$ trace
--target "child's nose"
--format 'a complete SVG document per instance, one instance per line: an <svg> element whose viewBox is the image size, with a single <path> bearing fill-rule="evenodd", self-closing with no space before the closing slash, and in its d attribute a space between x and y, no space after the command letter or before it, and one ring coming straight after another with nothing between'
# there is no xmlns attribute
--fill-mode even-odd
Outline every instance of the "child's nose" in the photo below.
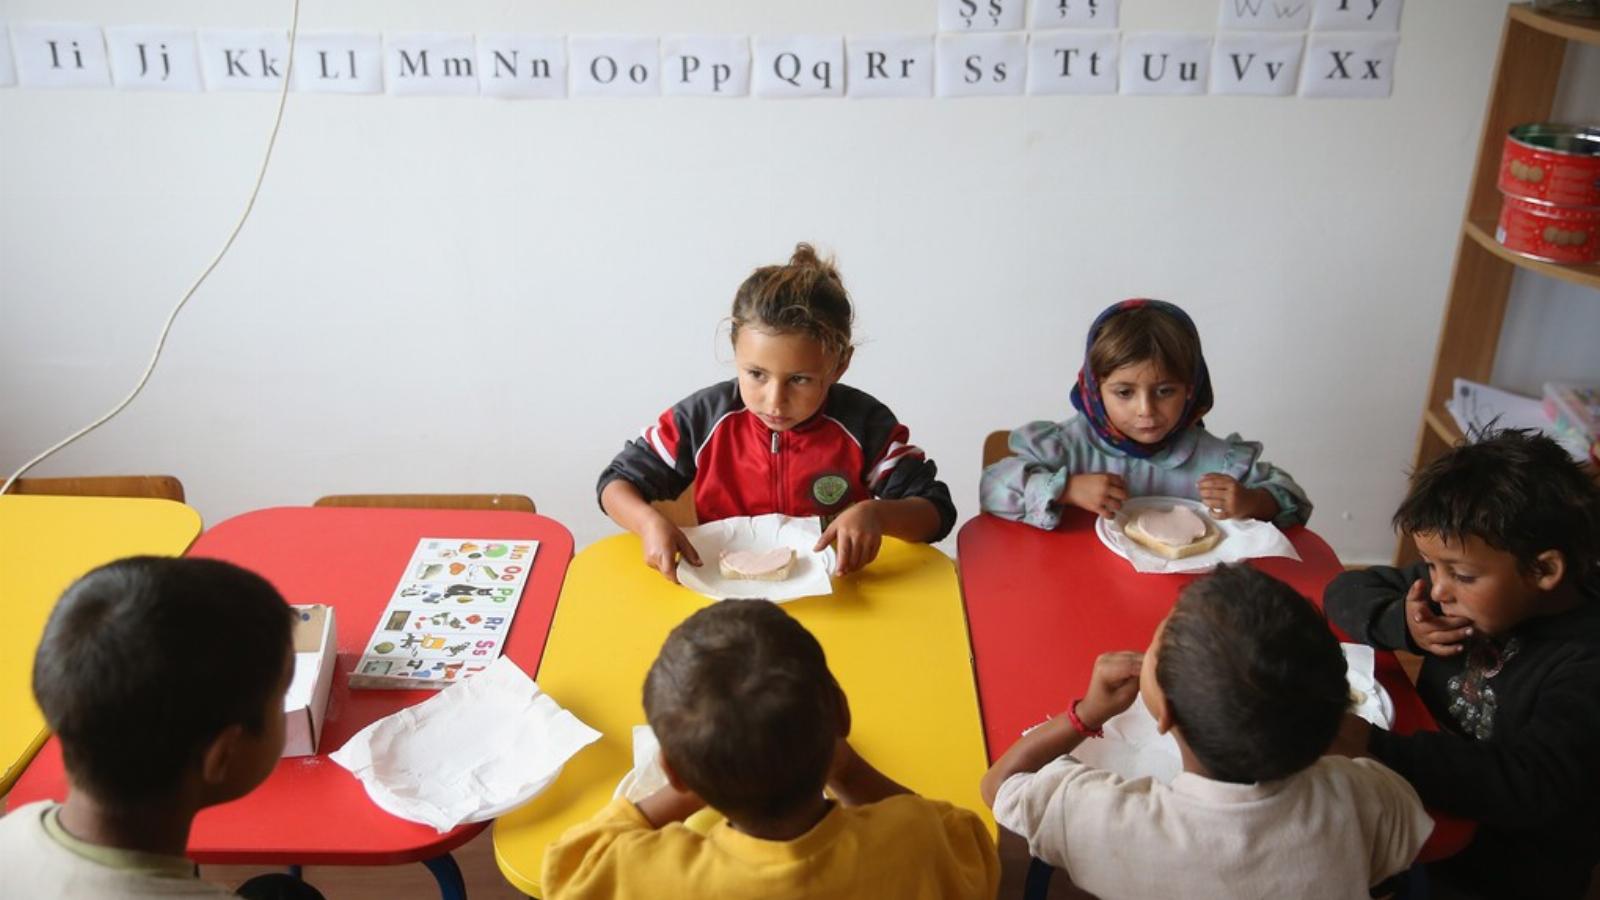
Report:
<svg viewBox="0 0 1600 900"><path fill-rule="evenodd" d="M1444 580L1436 578L1432 583L1430 594L1432 600L1436 603L1441 605L1450 601L1450 593Z"/></svg>

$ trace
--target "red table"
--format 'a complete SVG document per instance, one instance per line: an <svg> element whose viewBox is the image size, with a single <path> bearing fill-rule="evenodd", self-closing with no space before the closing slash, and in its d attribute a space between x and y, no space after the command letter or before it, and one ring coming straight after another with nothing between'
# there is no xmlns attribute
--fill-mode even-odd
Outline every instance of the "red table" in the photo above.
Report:
<svg viewBox="0 0 1600 900"><path fill-rule="evenodd" d="M299 865L366 865L426 862L447 897L465 894L449 852L479 834L489 823L466 824L446 834L384 813L369 800L357 779L326 757L369 723L434 695L432 691L350 690L346 681L418 542L423 537L532 538L540 543L504 650L526 673L536 673L574 545L570 533L555 520L533 514L499 511L283 507L250 512L218 524L195 541L188 555L231 561L264 574L291 603L326 603L336 608L338 661L318 756L283 759L265 783L242 799L201 812L190 834L189 857L202 864ZM64 799L67 785L57 740L51 739L7 798L10 809L43 798Z"/></svg>
<svg viewBox="0 0 1600 900"><path fill-rule="evenodd" d="M1112 650L1144 650L1182 588L1196 576L1141 574L1105 547L1094 532L1094 517L1085 511L1069 510L1057 531L1045 531L985 514L968 522L958 533L959 570L974 652L976 675L989 758L995 761L1026 729L1055 713L1086 686L1097 655ZM1286 582L1320 606L1324 587L1344 569L1331 548L1313 532L1297 526L1286 533L1302 559L1270 558L1251 560L1251 565ZM1395 730L1404 733L1437 727L1393 653L1379 651L1375 673L1395 701ZM1437 826L1421 853L1422 860L1443 858L1461 850L1472 837L1473 823L1433 814Z"/></svg>

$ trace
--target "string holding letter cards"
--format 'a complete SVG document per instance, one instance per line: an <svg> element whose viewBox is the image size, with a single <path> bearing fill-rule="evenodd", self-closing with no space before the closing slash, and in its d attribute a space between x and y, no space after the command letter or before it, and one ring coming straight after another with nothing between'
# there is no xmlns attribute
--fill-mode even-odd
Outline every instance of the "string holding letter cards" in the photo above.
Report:
<svg viewBox="0 0 1600 900"><path fill-rule="evenodd" d="M321 93L559 98L952 98L1030 95L1220 95L1385 98L1392 95L1403 0L1218 0L1216 32L1119 31L1120 0L936 0L937 33L744 35L711 33L670 35L300 32L297 37L292 90ZM279 30L10 23L0 25L0 88L106 88L175 91L274 91L287 73L287 34Z"/></svg>

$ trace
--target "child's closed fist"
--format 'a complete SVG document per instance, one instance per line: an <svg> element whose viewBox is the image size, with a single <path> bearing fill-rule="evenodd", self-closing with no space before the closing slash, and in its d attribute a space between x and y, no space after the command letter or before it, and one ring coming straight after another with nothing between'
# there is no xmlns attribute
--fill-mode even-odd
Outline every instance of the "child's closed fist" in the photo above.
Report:
<svg viewBox="0 0 1600 900"><path fill-rule="evenodd" d="M693 566L701 566L701 560L695 548L679 528L664 516L658 514L640 531L646 565L656 569L671 582L678 583L676 568L679 554Z"/></svg>
<svg viewBox="0 0 1600 900"><path fill-rule="evenodd" d="M1109 519L1115 516L1129 496L1122 476L1112 473L1084 473L1070 476L1065 489L1063 499L1068 503Z"/></svg>
<svg viewBox="0 0 1600 900"><path fill-rule="evenodd" d="M1107 720L1129 708L1138 694L1143 654L1132 650L1102 654L1097 658L1086 694L1077 706L1077 716L1089 729L1099 729Z"/></svg>
<svg viewBox="0 0 1600 900"><path fill-rule="evenodd" d="M1424 651L1435 656L1449 657L1459 654L1464 648L1465 642L1474 632L1469 618L1436 614L1428 602L1428 586L1424 580L1418 579L1412 583L1405 600L1406 625L1413 641Z"/></svg>
<svg viewBox="0 0 1600 900"><path fill-rule="evenodd" d="M1210 473L1201 477L1197 483L1198 495L1215 519L1258 519L1269 522L1280 513L1279 505L1270 492L1260 488L1247 488L1236 479L1223 473Z"/></svg>

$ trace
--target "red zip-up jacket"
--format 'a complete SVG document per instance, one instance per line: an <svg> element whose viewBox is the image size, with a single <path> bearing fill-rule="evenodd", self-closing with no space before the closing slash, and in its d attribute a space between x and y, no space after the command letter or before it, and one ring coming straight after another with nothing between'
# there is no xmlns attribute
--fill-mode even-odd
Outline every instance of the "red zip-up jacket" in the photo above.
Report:
<svg viewBox="0 0 1600 900"><path fill-rule="evenodd" d="M735 379L706 388L677 403L626 445L599 477L597 493L616 478L630 481L647 501L672 500L693 484L695 509L700 522L773 513L797 517L832 517L857 501L871 498L902 499L920 496L932 502L939 512L940 526L932 541L944 538L955 524L956 512L947 486L937 479L937 465L909 440L909 432L887 407L863 391L835 383L822 409L805 422L785 432L772 431L744 406Z"/></svg>

